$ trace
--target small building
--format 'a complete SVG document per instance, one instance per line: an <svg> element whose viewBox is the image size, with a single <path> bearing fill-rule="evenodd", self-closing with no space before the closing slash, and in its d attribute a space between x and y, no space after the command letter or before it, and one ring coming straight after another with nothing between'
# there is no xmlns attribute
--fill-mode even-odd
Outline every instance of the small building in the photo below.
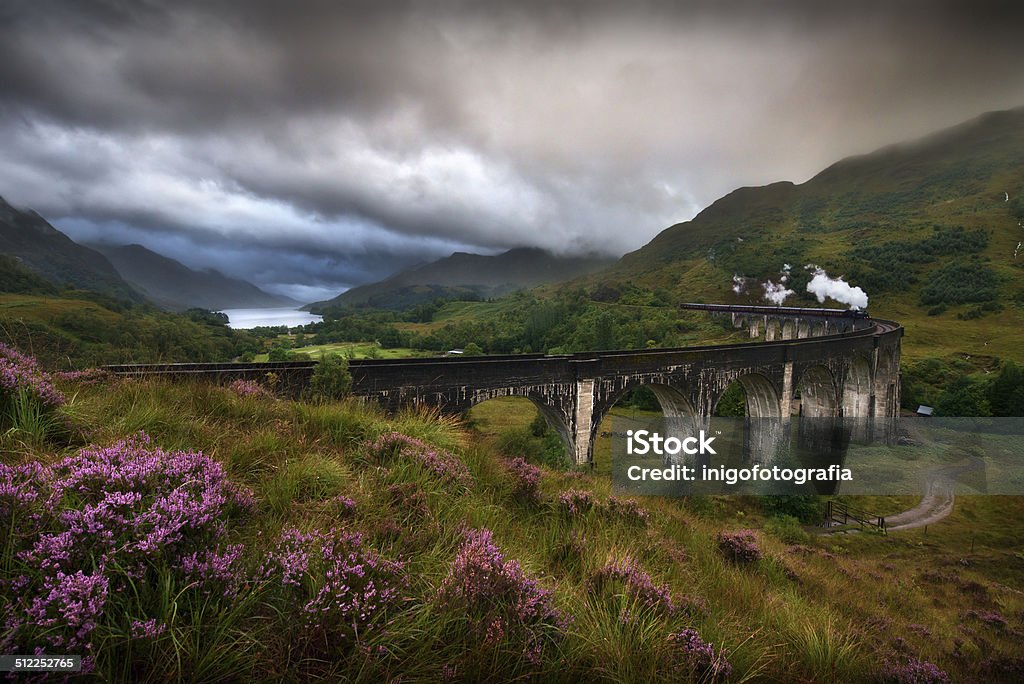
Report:
<svg viewBox="0 0 1024 684"><path fill-rule="evenodd" d="M920 416L928 417L932 416L934 411L933 407L928 406L924 405L919 405L915 413Z"/></svg>
<svg viewBox="0 0 1024 684"><path fill-rule="evenodd" d="M447 356L458 356L464 354L464 349L451 349L444 354Z"/></svg>

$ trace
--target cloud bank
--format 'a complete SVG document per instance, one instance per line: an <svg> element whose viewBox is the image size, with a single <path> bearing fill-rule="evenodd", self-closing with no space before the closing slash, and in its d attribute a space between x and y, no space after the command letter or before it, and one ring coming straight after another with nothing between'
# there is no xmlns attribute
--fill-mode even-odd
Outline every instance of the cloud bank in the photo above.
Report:
<svg viewBox="0 0 1024 684"><path fill-rule="evenodd" d="M0 12L0 195L37 210L76 238L137 241L197 267L214 267L283 293L336 291L457 250L487 252L528 245L565 253L624 253L736 187L784 179L801 182L840 157L926 133L985 111L1024 104L1024 44L1016 33L1022 9L1011 3L900 2L834 3L794 2L487 3L199 1L14 0Z"/></svg>

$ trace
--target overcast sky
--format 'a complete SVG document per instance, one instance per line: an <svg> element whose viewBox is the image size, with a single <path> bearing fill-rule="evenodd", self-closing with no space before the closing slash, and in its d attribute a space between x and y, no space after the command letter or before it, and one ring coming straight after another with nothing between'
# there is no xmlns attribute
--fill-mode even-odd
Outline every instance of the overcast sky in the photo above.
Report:
<svg viewBox="0 0 1024 684"><path fill-rule="evenodd" d="M918 136L987 111L1024 105L1024 18L1016 2L672 2L354 2L5 0L0 6L0 194L16 205L34 208L76 239L142 244L196 267L214 267L308 302L455 250L492 253L515 246L538 246L562 253L604 252L618 255L639 247L670 224L683 221L735 187L787 180L802 182L843 156Z"/></svg>

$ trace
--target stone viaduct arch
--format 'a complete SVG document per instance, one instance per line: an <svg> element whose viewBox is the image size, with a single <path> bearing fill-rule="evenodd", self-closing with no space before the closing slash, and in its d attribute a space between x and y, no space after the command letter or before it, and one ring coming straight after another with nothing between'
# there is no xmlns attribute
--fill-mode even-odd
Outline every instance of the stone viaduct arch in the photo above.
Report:
<svg viewBox="0 0 1024 684"><path fill-rule="evenodd" d="M521 396L530 399L561 437L578 465L589 464L600 422L619 398L636 386L645 385L653 390L668 417L693 419L695 427L706 426L724 390L738 380L747 392L747 415L771 427L755 438L754 459L767 460L794 411L793 398L799 389L802 413L826 419L855 420L854 439L885 438L899 407L899 363L902 328L895 322L861 318L859 326L845 322L800 321L792 316L763 318L759 330L779 332L782 339L737 344L650 350L597 352L555 356L529 355L351 361L354 394L393 410L406 406L428 406L459 415L481 401L504 396ZM215 377L222 380L241 378L261 380L271 371L277 376L280 390L298 393L308 380L315 364L308 361L270 364L181 364L109 367L113 372ZM797 335L790 339L787 327Z"/></svg>

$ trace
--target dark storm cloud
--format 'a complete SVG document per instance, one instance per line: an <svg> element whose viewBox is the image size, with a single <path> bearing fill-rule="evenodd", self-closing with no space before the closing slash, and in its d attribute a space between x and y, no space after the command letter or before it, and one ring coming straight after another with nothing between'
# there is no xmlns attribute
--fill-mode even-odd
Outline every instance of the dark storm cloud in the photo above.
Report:
<svg viewBox="0 0 1024 684"><path fill-rule="evenodd" d="M21 0L0 8L0 194L84 234L132 235L134 240L277 288L342 287L457 248L487 250L532 244L563 252L634 250L668 224L685 219L734 187L783 179L802 181L840 157L916 136L988 110L1024 105L1024 43L1018 36L1022 10L1007 2L551 2L485 3L197 1L177 2Z"/></svg>

